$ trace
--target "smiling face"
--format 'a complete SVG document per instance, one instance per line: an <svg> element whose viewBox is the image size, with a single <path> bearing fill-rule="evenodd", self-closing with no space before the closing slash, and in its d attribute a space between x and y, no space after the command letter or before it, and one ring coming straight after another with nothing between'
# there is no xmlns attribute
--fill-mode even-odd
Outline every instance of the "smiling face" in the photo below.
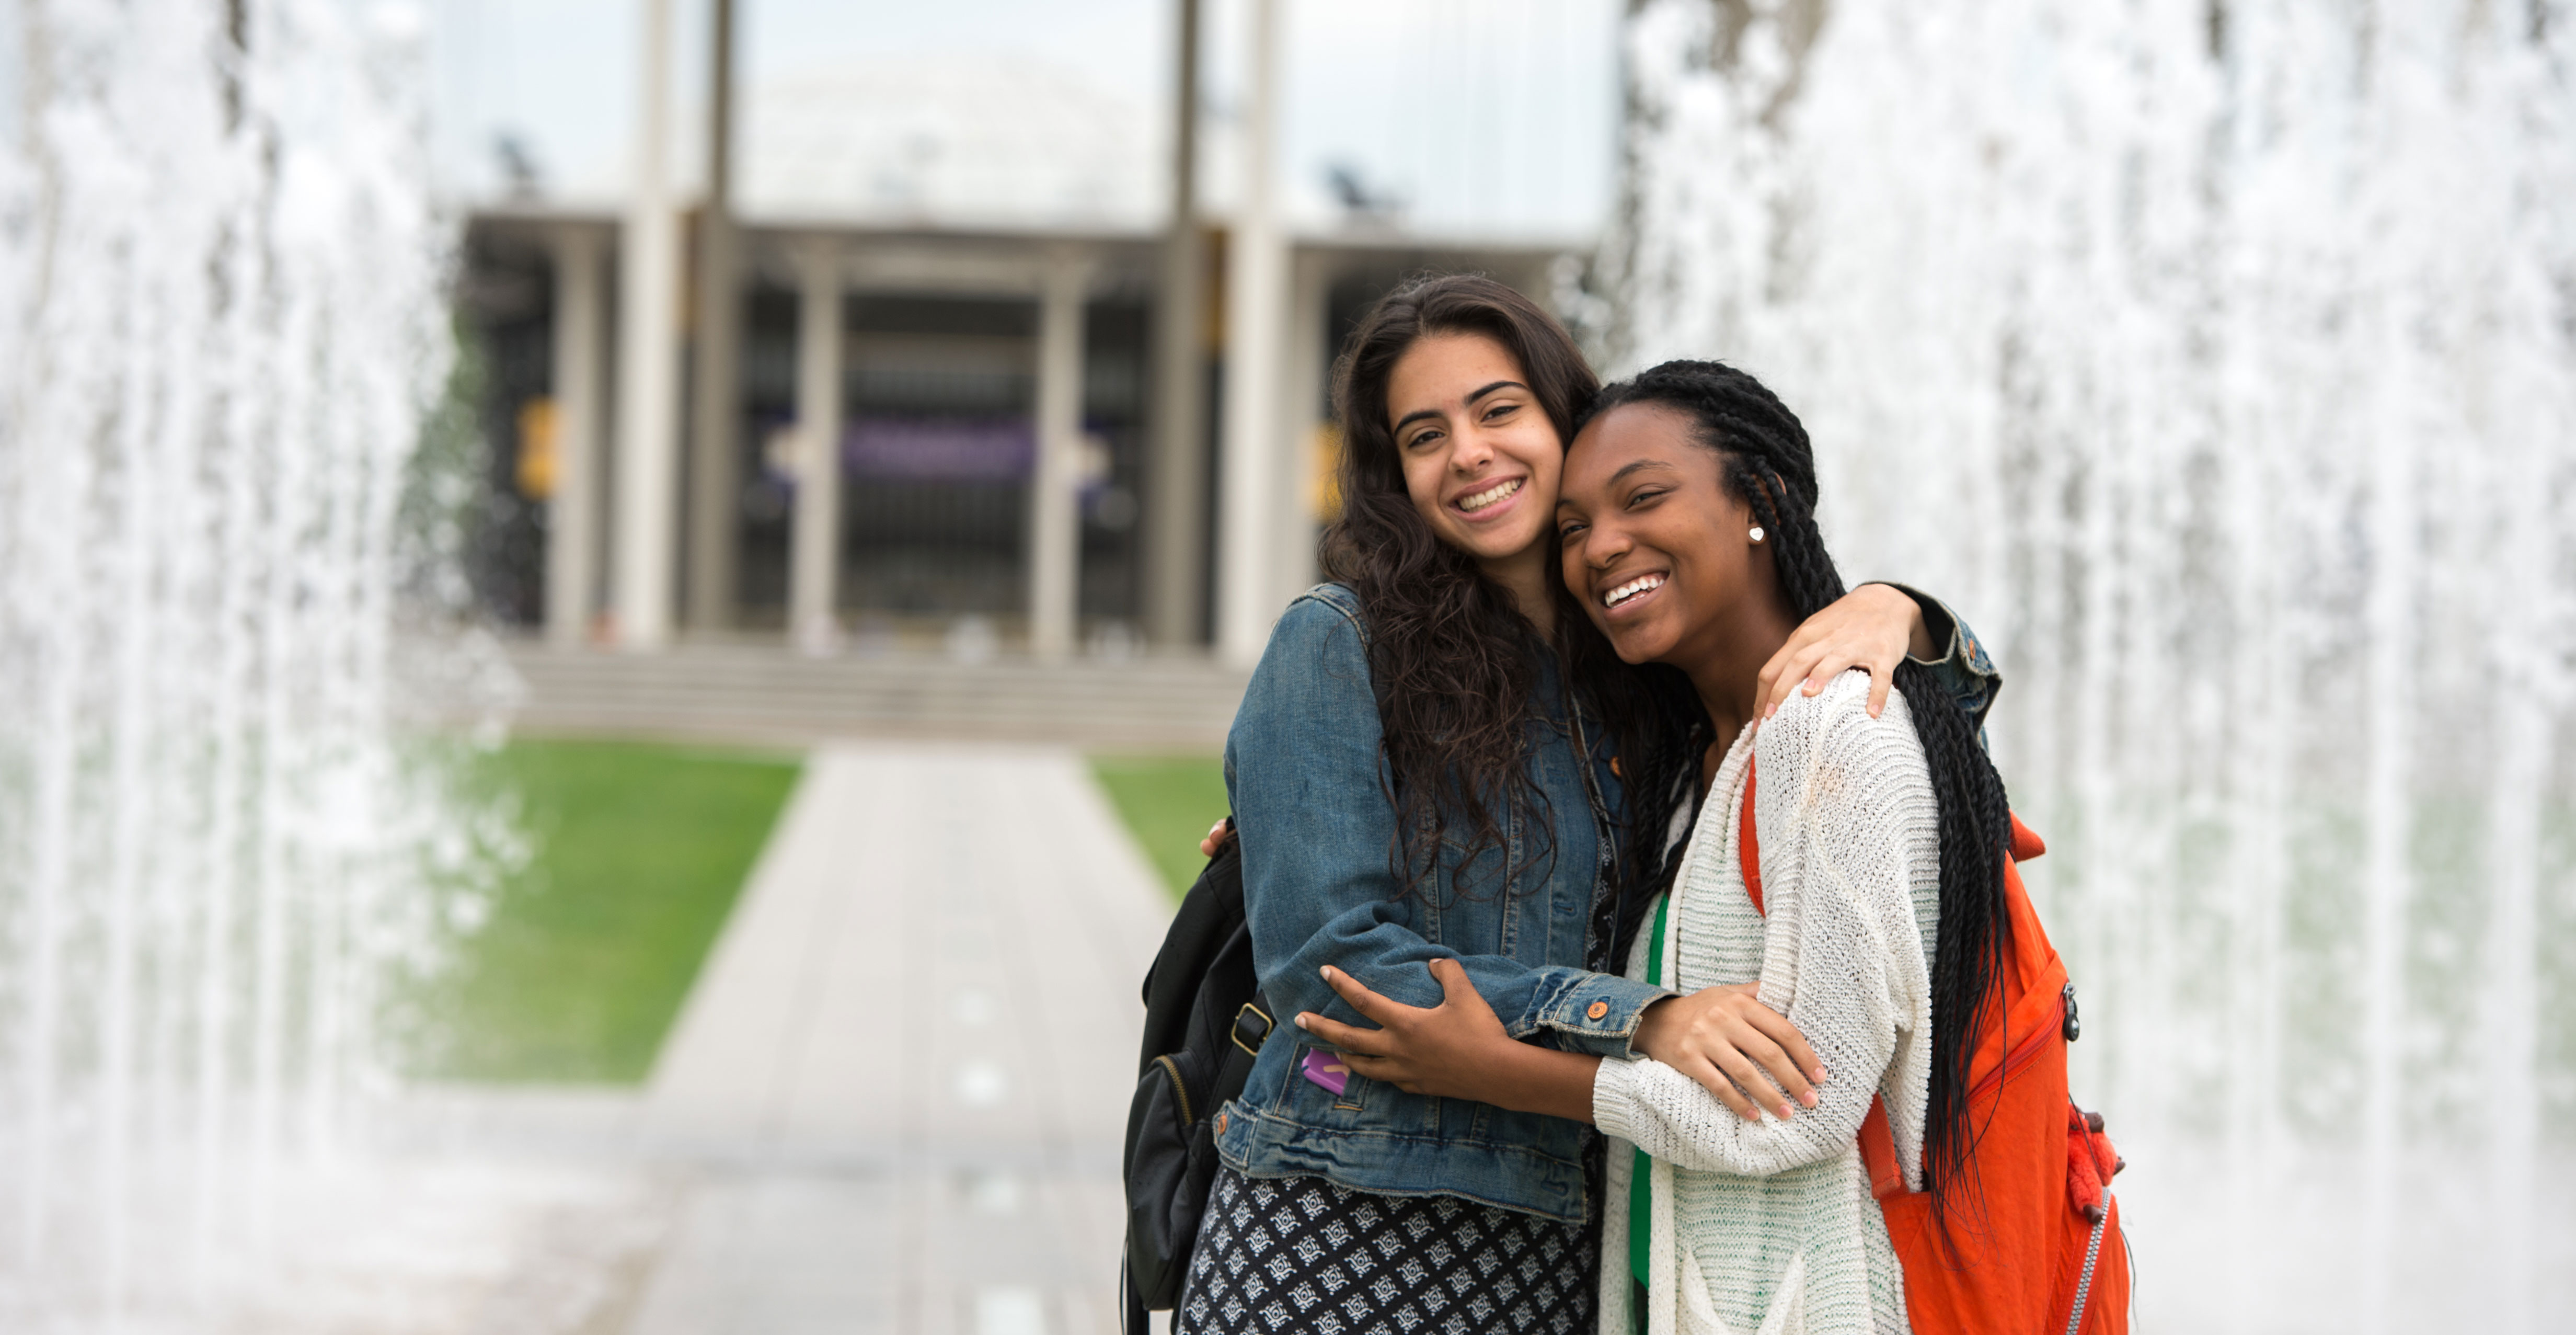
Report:
<svg viewBox="0 0 2576 1335"><path fill-rule="evenodd" d="M1536 559L1535 577L1544 580L1544 558L1540 548L1557 494L1565 450L1556 428L1538 402L1517 359L1496 340L1476 334L1432 334L1419 339L1396 361L1388 380L1387 414L1410 500L1437 537L1493 568Z"/></svg>
<svg viewBox="0 0 2576 1335"><path fill-rule="evenodd" d="M1755 521L1748 506L1725 491L1719 454L1694 440L1695 424L1686 413L1663 405L1643 403L1616 407L1584 426L1566 456L1563 491L1555 515L1562 548L1562 578L1621 658L1627 663L1662 662L1688 667L1711 656L1748 607L1779 598L1766 551L1749 536Z"/></svg>

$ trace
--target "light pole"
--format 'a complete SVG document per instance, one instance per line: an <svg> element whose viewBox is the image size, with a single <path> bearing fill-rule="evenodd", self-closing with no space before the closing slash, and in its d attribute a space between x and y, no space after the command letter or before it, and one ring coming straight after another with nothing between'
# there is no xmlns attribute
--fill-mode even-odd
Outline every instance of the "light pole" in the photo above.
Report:
<svg viewBox="0 0 2576 1335"><path fill-rule="evenodd" d="M687 619L695 630L722 629L732 620L735 587L737 521L741 466L738 376L739 305L736 231L730 209L734 0L712 0L709 85L707 187L699 217L691 401Z"/></svg>
<svg viewBox="0 0 2576 1335"><path fill-rule="evenodd" d="M1205 400L1205 251L1196 202L1197 131L1201 0L1178 0L1170 215L1162 250L1155 337L1154 457L1146 491L1147 622L1152 641L1165 646L1189 645L1201 640L1207 566Z"/></svg>

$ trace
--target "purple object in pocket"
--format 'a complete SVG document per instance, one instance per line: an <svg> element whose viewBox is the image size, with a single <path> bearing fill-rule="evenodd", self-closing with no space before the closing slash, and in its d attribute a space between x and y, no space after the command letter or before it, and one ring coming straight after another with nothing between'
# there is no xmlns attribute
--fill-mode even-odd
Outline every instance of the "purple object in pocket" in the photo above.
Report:
<svg viewBox="0 0 2576 1335"><path fill-rule="evenodd" d="M1304 1054L1302 1066L1305 1078L1338 1096L1346 1092L1350 1071L1340 1054L1310 1049Z"/></svg>

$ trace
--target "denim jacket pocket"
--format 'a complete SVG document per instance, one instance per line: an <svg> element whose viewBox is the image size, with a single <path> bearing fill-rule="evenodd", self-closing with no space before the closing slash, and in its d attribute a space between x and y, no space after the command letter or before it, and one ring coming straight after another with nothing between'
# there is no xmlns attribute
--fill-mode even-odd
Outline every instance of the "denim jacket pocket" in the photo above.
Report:
<svg viewBox="0 0 2576 1335"><path fill-rule="evenodd" d="M1330 1059L1329 1051L1301 1043L1291 1052L1284 1086L1272 1107L1306 1128L1353 1133L1383 1120L1391 1110L1388 1099L1379 1096L1401 1094L1353 1071L1346 1074L1344 1089L1337 1092L1311 1078L1306 1068L1309 1056L1321 1054Z"/></svg>

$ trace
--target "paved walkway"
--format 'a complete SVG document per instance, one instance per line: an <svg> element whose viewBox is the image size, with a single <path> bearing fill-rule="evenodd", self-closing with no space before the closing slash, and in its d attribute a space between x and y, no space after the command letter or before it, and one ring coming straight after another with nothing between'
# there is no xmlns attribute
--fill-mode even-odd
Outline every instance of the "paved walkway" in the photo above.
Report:
<svg viewBox="0 0 2576 1335"><path fill-rule="evenodd" d="M1116 1330L1119 1135L1133 1082L1138 987L1169 913L1169 901L1073 753L1047 749L864 744L816 752L664 1049L640 1114L646 1136L684 1169L678 1213L626 1328L635 1335L888 1331L914 1335L1108 1335Z"/></svg>

